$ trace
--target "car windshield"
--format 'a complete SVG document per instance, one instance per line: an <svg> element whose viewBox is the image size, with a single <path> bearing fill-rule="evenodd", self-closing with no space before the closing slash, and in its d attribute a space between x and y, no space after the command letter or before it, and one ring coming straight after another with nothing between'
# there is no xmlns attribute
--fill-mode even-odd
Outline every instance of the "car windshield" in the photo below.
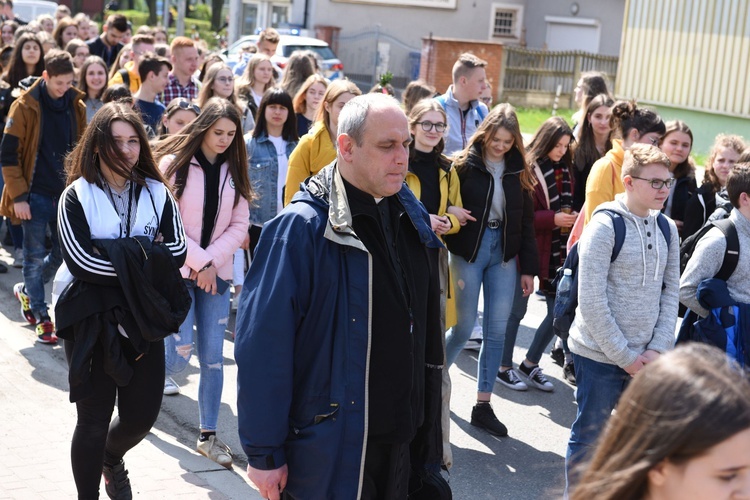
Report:
<svg viewBox="0 0 750 500"><path fill-rule="evenodd" d="M287 45L283 47L283 56L288 57L294 52L300 50L311 50L316 53L324 60L335 59L336 57L332 50L327 46L299 45Z"/></svg>

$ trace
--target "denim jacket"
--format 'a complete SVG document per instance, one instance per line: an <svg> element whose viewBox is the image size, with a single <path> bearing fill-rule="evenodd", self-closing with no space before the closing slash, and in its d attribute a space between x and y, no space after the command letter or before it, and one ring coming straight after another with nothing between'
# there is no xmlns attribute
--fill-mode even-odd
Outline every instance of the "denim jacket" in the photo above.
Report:
<svg viewBox="0 0 750 500"><path fill-rule="evenodd" d="M245 135L248 158L248 172L250 181L256 197L254 204L250 212L250 220L251 224L261 225L275 217L278 211L277 191L279 182L285 183L285 179L279 179L279 170L277 152L267 133L263 132L259 137L255 138L249 133ZM286 150L287 159L290 157L298 141L287 142Z"/></svg>

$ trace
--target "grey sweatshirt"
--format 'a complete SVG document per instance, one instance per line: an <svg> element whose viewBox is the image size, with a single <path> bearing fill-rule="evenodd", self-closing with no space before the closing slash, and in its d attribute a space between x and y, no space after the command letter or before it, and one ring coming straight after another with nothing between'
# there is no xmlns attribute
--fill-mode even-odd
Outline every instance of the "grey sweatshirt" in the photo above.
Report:
<svg viewBox="0 0 750 500"><path fill-rule="evenodd" d="M601 204L586 227L579 242L578 295L579 301L574 322L570 329L569 348L574 353L602 363L615 364L622 368L629 366L647 349L662 353L672 349L674 342L674 332L678 309L679 265L679 238L675 224L670 218L671 240L669 247L656 222L657 211L653 211L644 219L631 213L622 201L624 194L619 194L614 201ZM597 212L604 208L616 211L623 216L626 228L626 236L618 258L610 264L614 240L613 220L606 214Z"/></svg>
<svg viewBox="0 0 750 500"><path fill-rule="evenodd" d="M721 231L717 228L713 228L699 240L681 278L679 295L681 303L704 318L709 312L700 305L696 297L697 287L703 279L713 278L722 265L726 248L726 239ZM747 282L750 278L750 221L737 210L733 209L729 217L734 223L737 230L740 244L740 251L738 264L733 274L727 281L727 286L731 298L740 303L750 303L750 287Z"/></svg>

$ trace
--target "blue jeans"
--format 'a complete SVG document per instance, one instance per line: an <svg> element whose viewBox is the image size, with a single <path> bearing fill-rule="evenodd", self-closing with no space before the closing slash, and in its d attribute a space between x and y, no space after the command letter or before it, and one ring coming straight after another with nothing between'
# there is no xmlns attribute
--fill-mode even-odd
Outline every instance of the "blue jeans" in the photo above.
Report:
<svg viewBox="0 0 750 500"><path fill-rule="evenodd" d="M201 430L216 431L223 386L223 350L224 334L228 323L230 302L228 289L223 295L206 293L192 281L186 281L192 302L189 312L178 333L165 338L165 356L166 374L171 375L181 372L187 367L192 354L194 335L200 368L199 395L198 395L200 426Z"/></svg>
<svg viewBox="0 0 750 500"><path fill-rule="evenodd" d="M22 221L23 231L23 275L26 292L30 300L30 307L37 317L48 315L48 308L45 298L44 284L53 278L62 261L57 228L57 219L58 199L34 193L30 193L28 199L32 219ZM48 253L45 245L46 239L46 233L48 226L51 233L52 250Z"/></svg>
<svg viewBox="0 0 750 500"><path fill-rule="evenodd" d="M524 297L523 292L519 283L516 288L513 306L508 322L505 341L505 345L502 357L501 366L512 367L512 361L513 351L520 323L526 313L529 297ZM554 331L552 327L553 314L555 297L545 296L547 310L547 314L537 329L531 344L526 355L526 359L535 364L538 364L544 352L554 336Z"/></svg>
<svg viewBox="0 0 750 500"><path fill-rule="evenodd" d="M466 342L470 337L477 315L479 295L482 286L484 295L483 340L479 355L478 370L478 392L492 392L503 352L507 324L513 302L513 288L517 286L518 278L515 258L504 264L502 250L502 229L485 228L475 263L470 263L460 256L451 255L450 267L456 301L457 323L446 335L446 357L448 366L452 365Z"/></svg>
<svg viewBox="0 0 750 500"><path fill-rule="evenodd" d="M571 473L576 465L585 461L589 452L593 449L600 434L613 410L631 378L629 374L617 365L597 362L586 357L573 354L577 385L576 400L578 405L576 418L572 426L566 457L566 488L576 480Z"/></svg>

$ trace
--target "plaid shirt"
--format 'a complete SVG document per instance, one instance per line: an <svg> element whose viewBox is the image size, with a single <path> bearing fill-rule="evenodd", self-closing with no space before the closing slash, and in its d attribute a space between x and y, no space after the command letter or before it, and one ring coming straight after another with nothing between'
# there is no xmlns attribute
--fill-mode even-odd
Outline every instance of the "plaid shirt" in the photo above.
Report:
<svg viewBox="0 0 750 500"><path fill-rule="evenodd" d="M160 100L164 105L168 105L172 100L181 97L183 97L191 101L197 99L200 88L200 84L196 78L192 76L187 86L183 87L171 72L169 75L169 83L166 87L162 95Z"/></svg>

